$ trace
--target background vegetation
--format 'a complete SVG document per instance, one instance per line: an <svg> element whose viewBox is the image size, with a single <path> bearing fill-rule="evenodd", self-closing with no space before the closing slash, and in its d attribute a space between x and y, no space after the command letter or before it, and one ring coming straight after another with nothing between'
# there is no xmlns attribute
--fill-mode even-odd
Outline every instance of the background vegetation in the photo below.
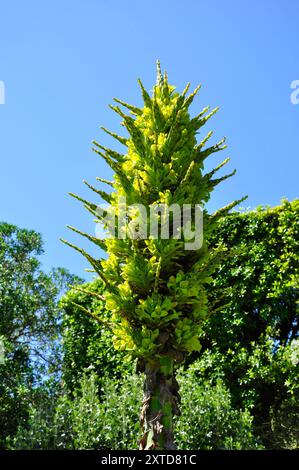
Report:
<svg viewBox="0 0 299 470"><path fill-rule="evenodd" d="M263 208L243 213L232 213L219 221L213 240L215 244L221 240L233 249L233 254L222 262L214 282L209 285L210 300L222 298L226 306L207 321L201 338L202 350L189 356L187 363L179 373L182 401L182 413L175 424L178 449L293 449L299 447L299 383L298 379L299 347L298 335L299 201L284 201L277 208ZM85 308L100 309L103 316L110 316L102 302L68 286L83 282L61 268L47 274L42 271L38 258L42 251L41 237L37 233L1 223L0 231L0 336L5 346L5 363L0 365L0 448L23 449L119 449L136 448L139 435L138 417L142 378L134 374L135 364L122 353L115 353L109 333L81 310L73 301ZM101 282L97 279L88 285L88 289L102 290Z"/></svg>

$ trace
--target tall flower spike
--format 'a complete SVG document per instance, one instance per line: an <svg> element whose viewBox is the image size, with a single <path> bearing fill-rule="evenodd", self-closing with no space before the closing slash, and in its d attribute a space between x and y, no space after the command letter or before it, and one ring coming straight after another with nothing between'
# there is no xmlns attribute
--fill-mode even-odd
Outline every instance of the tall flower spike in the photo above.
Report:
<svg viewBox="0 0 299 470"><path fill-rule="evenodd" d="M164 211L156 214L158 227L157 236L149 236L150 214L158 206L168 207L174 205L181 210L179 220L187 203L194 210L208 201L215 186L230 175L212 179L215 172L227 163L227 159L207 174L203 173L206 158L224 149L224 138L218 143L204 149L206 142L212 135L211 131L201 141L197 141L198 130L215 114L218 108L210 111L208 106L194 118L190 117L189 108L200 87L188 96L189 83L181 94L167 82L167 74L162 75L159 60L157 66L157 80L152 97L138 79L145 106L138 108L118 99L117 103L130 111L132 115L125 114L119 106L110 106L120 117L129 134L126 139L108 131L110 135L125 145L126 151L122 155L95 142L94 151L104 159L114 172L114 179L110 183L111 193L104 192L87 183L91 190L110 203L104 216L98 218L107 225L114 220L118 231L118 237L97 241L94 237L71 227L71 229L107 251L107 259L94 258L77 246L65 242L86 257L105 284L105 296L107 308L111 310L111 324L115 348L126 352L137 360L138 371L145 372L144 396L141 415L142 436L140 449L171 449L175 448L173 434L173 416L178 413L179 399L178 386L175 375L177 366L192 352L200 349L200 336L203 323L216 308L210 308L205 286L210 280L217 267L217 263L227 252L227 248L221 245L215 249L209 248L209 237L218 220L242 200L232 202L212 215L204 210L203 243L190 251L186 249L184 241L188 240L186 226L177 231L167 218ZM92 214L96 214L97 205L73 194ZM197 235L194 217L190 222L196 240ZM140 215L137 209L142 203L146 210ZM161 234L165 227L169 229L166 237Z"/></svg>

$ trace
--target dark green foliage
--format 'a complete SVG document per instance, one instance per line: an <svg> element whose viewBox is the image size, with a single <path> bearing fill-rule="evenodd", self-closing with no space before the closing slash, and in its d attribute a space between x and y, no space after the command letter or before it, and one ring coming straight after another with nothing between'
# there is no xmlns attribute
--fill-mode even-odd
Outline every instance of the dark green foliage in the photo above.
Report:
<svg viewBox="0 0 299 470"><path fill-rule="evenodd" d="M264 438L265 446L276 447L275 437L272 431L275 416L287 402L299 403L298 339L299 261L299 200L293 202L283 201L282 205L271 209L260 209L242 214L234 213L222 219L214 236L214 243L221 241L234 248L234 255L224 260L210 289L210 297L216 299L226 291L227 308L210 318L204 329L204 334L201 340L207 354L209 366L205 372L206 378L215 372L215 368L220 371L232 393L234 406L244 406L252 411L257 432Z"/></svg>
<svg viewBox="0 0 299 470"><path fill-rule="evenodd" d="M86 311L92 312L104 322L109 320L109 314L105 308L105 304L104 300L98 297L104 292L103 283L98 279L90 283L77 286L68 292L62 299L60 304L64 311L62 326L63 349L64 353L63 360L63 378L69 391L74 391L78 386L84 370L92 365L99 377L103 377L119 378L126 372L133 370L134 362L128 360L124 353L115 351L112 340L112 335L111 331L86 313ZM91 292L98 295L91 295L86 292Z"/></svg>
<svg viewBox="0 0 299 470"><path fill-rule="evenodd" d="M179 449L189 450L198 449L206 450L219 449L261 449L262 445L259 443L259 439L254 434L252 423L253 419L249 410L236 408L232 404L232 397L229 390L225 385L222 379L218 378L214 381L203 379L202 374L202 365L200 361L197 361L185 371L181 372L178 378L180 383L182 400L182 415L178 418L176 426L176 438Z"/></svg>

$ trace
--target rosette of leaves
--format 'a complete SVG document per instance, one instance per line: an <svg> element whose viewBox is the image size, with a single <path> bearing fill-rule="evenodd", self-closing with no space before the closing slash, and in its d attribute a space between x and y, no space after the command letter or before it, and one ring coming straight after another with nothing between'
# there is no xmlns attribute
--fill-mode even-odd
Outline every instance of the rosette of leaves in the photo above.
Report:
<svg viewBox="0 0 299 470"><path fill-rule="evenodd" d="M210 172L204 174L204 165L207 157L226 148L224 139L214 145L207 146L211 131L203 139L196 139L206 122L215 114L218 108L211 110L207 107L194 117L189 115L189 108L201 86L188 95L189 85L180 93L168 83L167 73L162 74L158 63L157 82L150 95L139 80L144 106L140 108L115 99L116 105L110 106L121 118L128 135L124 138L104 128L102 129L123 145L125 150L122 154L103 146L94 140L94 150L114 171L114 181L99 180L110 187L110 191L106 192L87 183L88 187L110 205L105 211L98 211L98 201L89 202L76 195L71 194L83 203L88 211L107 227L110 220L115 220L119 236L101 239L71 228L107 252L108 256L104 259L94 257L71 243L65 242L84 255L105 284L104 298L111 318L104 324L113 331L115 348L126 351L133 357L138 358L137 370L145 373L144 394L141 416L142 436L139 449L173 449L173 415L179 413L179 396L175 372L176 368L190 352L200 349L200 335L202 323L219 305L209 305L205 286L210 282L219 262L227 249L222 245L209 249L209 235L218 220L244 199L236 200L211 215L203 210L203 242L197 250L185 250L186 228L183 224L178 235L170 219L169 238L149 236L150 208L176 204L181 208L186 204L204 206L216 186L236 172L217 178L214 174L227 163L228 158ZM154 214L160 231L165 225L162 211ZM127 209L125 226L121 221L125 199ZM140 214L139 205L146 207L146 213ZM195 228L194 216L189 223L189 227ZM102 322L95 312L88 312Z"/></svg>

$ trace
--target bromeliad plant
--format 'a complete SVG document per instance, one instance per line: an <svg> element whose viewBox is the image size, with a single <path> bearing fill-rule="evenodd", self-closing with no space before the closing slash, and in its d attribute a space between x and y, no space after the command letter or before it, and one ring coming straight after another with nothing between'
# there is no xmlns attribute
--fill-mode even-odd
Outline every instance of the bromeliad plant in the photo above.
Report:
<svg viewBox="0 0 299 470"><path fill-rule="evenodd" d="M189 108L200 87L188 96L189 83L180 95L168 82L167 74L162 74L158 63L157 82L150 96L139 79L144 105L141 109L115 98L117 105L111 107L122 119L122 124L128 131L128 137L122 137L104 128L102 129L126 147L126 151L122 154L105 147L94 141L94 151L104 159L115 173L113 181L98 180L111 186L112 191L107 193L86 183L90 188L110 205L105 211L99 211L96 203L91 203L73 194L95 216L97 221L108 225L107 220L115 218L119 236L100 239L70 227L71 229L87 238L109 254L106 259L97 259L71 243L65 242L85 256L105 284L104 300L111 314L109 323L104 324L113 331L115 348L125 351L137 360L137 371L145 373L144 396L141 413L142 436L140 442L140 449L174 449L173 416L179 413L179 393L175 374L176 368L190 352L200 350L200 337L202 324L212 312L218 309L220 305L209 305L205 285L210 282L219 262L225 254L225 246L209 249L209 236L218 219L244 199L237 200L210 215L203 210L203 243L194 250L186 250L187 231L183 221L180 233L170 229L169 239L149 235L141 236L138 227L141 221L137 206L132 211L132 205L141 204L148 210L143 218L147 230L149 224L151 207L159 205L203 205L208 201L215 186L236 172L219 178L213 176L229 159L225 160L211 172L203 174L204 162L208 156L225 148L224 139L215 145L205 148L212 131L198 142L197 135L204 125L216 112L218 107L210 111L207 106L196 117L190 118ZM120 203L124 198L131 209L126 214L126 226L120 225L120 214L123 209ZM161 230L165 221L161 212L155 214ZM188 226L195 228L194 211ZM104 321L94 312L87 312L99 321ZM137 233L132 237L132 226ZM89 293L101 297L97 292ZM123 108L128 110L129 114L124 113Z"/></svg>

